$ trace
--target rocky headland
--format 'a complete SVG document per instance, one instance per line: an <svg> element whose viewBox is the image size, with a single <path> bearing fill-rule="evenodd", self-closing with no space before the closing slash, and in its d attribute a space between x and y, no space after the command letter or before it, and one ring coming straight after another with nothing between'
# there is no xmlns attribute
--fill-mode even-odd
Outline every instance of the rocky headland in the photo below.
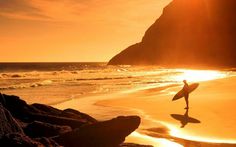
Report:
<svg viewBox="0 0 236 147"><path fill-rule="evenodd" d="M164 8L163 13L160 17L146 32L141 42L132 45L111 59L108 64L113 65L123 64L128 65L157 65L167 67L217 67L236 67L235 57L236 59L236 26L236 19L235 14L236 4L236 0L174 0Z"/></svg>

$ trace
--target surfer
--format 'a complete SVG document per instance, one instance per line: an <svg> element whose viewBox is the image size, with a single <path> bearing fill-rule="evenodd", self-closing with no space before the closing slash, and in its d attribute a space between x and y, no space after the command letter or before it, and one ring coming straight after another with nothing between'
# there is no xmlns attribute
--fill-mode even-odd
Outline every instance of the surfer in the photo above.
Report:
<svg viewBox="0 0 236 147"><path fill-rule="evenodd" d="M172 101L175 101L184 97L185 99L186 104L186 108L184 109L189 109L189 94L194 91L194 90L198 88L199 84L200 83L194 83L189 85L186 80L183 80L184 85L182 89L173 97Z"/></svg>
<svg viewBox="0 0 236 147"><path fill-rule="evenodd" d="M184 96L186 104L186 108L184 109L189 109L189 99L188 101L189 97L189 86L186 80L183 80L184 86L183 88Z"/></svg>

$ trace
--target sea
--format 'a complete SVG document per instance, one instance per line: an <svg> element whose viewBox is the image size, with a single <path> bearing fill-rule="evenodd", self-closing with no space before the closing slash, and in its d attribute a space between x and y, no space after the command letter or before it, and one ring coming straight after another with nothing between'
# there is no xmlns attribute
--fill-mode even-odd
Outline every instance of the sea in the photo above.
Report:
<svg viewBox="0 0 236 147"><path fill-rule="evenodd" d="M108 94L148 88L165 86L171 84L176 84L181 83L184 78L190 77L190 80L194 80L194 76L201 76L201 71L195 71L198 73L192 73L187 70L181 69L168 69L156 66L132 66L128 65L116 66L108 66L107 63L100 62L98 63L0 63L0 92L3 93L19 96L24 99L29 103L42 102L51 105L62 102L67 100L95 95ZM227 70L225 71L217 72L216 78L221 78L225 75L232 75L235 73ZM200 78L196 77L198 81L201 80L206 80L216 77L209 75L209 77L204 77ZM215 71L210 71L213 75Z"/></svg>

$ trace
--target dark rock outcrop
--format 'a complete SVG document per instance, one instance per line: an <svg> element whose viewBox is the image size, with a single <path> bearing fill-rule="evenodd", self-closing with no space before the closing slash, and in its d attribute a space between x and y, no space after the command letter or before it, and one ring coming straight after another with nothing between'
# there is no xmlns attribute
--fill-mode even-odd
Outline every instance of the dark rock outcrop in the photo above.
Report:
<svg viewBox="0 0 236 147"><path fill-rule="evenodd" d="M87 118L85 119L92 123L97 122L97 120L90 116L86 114L73 109L67 109L63 110L63 111L61 115L68 117L79 119Z"/></svg>
<svg viewBox="0 0 236 147"><path fill-rule="evenodd" d="M0 103L0 137L1 137L6 134L11 133L23 133L23 131L19 124L12 116L8 110L6 110Z"/></svg>
<svg viewBox="0 0 236 147"><path fill-rule="evenodd" d="M59 146L56 142L51 139L47 138L38 138L34 140L25 135L21 133L14 133L12 134L7 134L1 137L0 140L0 146L3 147L59 147Z"/></svg>
<svg viewBox="0 0 236 147"><path fill-rule="evenodd" d="M37 104L29 105L18 97L0 94L0 146L3 147L13 146L22 147L57 147L61 146L70 147L117 147L121 145L124 141L126 136L127 136L137 129L140 124L140 118L136 116L118 117L111 120L100 122L88 115L72 109L60 110L47 105Z"/></svg>
<svg viewBox="0 0 236 147"><path fill-rule="evenodd" d="M61 147L59 144L52 139L50 138L42 137L40 138L35 138L34 140L40 143L45 147Z"/></svg>
<svg viewBox="0 0 236 147"><path fill-rule="evenodd" d="M41 104L32 104L31 106L37 109L41 114L50 115L61 117L64 117L74 119L80 120L82 121L84 119L88 121L88 123L92 123L97 122L95 121L97 120L92 117L84 113L80 112L76 110L70 109L66 109L62 111L62 110L57 109L50 106L45 105Z"/></svg>
<svg viewBox="0 0 236 147"><path fill-rule="evenodd" d="M235 57L236 59L236 19L235 15L236 5L236 0L173 0L164 10L161 16L146 32L141 42L129 47L111 59L109 63L110 65L123 64L152 64L170 67L224 67L236 67Z"/></svg>
<svg viewBox="0 0 236 147"><path fill-rule="evenodd" d="M7 134L1 137L0 140L0 146L3 147L41 147L39 146L43 147L44 146L40 143L36 141L35 141L21 133L15 133L11 134Z"/></svg>
<svg viewBox="0 0 236 147"><path fill-rule="evenodd" d="M9 110L14 117L24 122L28 122L39 121L53 124L60 125L69 126L73 128L77 128L83 125L87 124L91 124L97 122L95 119L85 114L78 111L74 110L73 111L68 109L63 111L46 105L41 104L37 104L29 105L18 97L16 96L10 96L2 94L0 97L0 103L2 103L5 108Z"/></svg>
<svg viewBox="0 0 236 147"><path fill-rule="evenodd" d="M33 122L28 124L24 129L25 134L29 136L34 138L41 137L51 137L55 136L69 132L73 131L72 130L71 127L67 126L63 126L52 124L47 123L43 122L35 121Z"/></svg>
<svg viewBox="0 0 236 147"><path fill-rule="evenodd" d="M127 136L135 130L137 129L140 123L140 118L136 116L131 116L129 117L118 117L114 119L107 121L103 122L99 122L94 124L84 126L76 130L62 135L58 137L54 138L58 143L66 147L77 147L78 145L81 147L95 147L93 146L100 147L114 147L118 146L123 142L124 142L126 136ZM73 141L76 140L77 142Z"/></svg>

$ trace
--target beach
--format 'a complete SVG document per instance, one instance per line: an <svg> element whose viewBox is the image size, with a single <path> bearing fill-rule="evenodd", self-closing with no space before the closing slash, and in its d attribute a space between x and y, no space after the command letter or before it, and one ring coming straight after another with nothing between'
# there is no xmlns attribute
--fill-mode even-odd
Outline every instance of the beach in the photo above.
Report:
<svg viewBox="0 0 236 147"><path fill-rule="evenodd" d="M199 88L190 95L190 108L187 116L200 121L196 123L187 122L184 127L181 128L181 122L171 117L171 114L175 114L183 117L186 114L184 98L173 102L171 100L175 93L179 91L183 86L180 84L175 84L160 88L161 87L126 92L126 93L101 96L92 98L78 99L56 105L54 106L61 109L69 107L81 110L94 115L93 110L99 113L107 114L108 119L110 114L114 115L114 113L127 115L134 114L141 116L142 120L142 123L138 130L127 138L127 142L132 142L150 144L157 146L168 146L168 144L176 146L182 146L185 141L194 141L191 143L227 143L223 146L230 146L236 143L236 137L235 133L236 129L235 125L236 121L235 116L236 111L234 109L236 102L234 86L235 86L236 77L229 77L225 78L200 82Z"/></svg>

